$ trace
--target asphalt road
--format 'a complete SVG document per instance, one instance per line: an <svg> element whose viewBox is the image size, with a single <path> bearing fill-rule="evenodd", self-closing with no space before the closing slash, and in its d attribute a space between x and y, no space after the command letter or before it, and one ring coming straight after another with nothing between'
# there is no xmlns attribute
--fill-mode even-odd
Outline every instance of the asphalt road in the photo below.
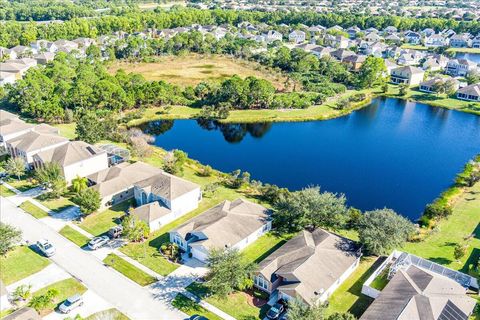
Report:
<svg viewBox="0 0 480 320"><path fill-rule="evenodd" d="M188 318L185 314L170 306L166 299L162 299L162 295L155 294L147 287L142 287L126 278L117 272L106 267L99 259L78 247L46 225L17 207L8 199L0 197L0 221L10 224L22 230L24 239L32 243L42 238L48 239L56 248L56 253L51 260L105 300L132 319L137 320L158 320L162 319L169 320L177 320Z"/></svg>

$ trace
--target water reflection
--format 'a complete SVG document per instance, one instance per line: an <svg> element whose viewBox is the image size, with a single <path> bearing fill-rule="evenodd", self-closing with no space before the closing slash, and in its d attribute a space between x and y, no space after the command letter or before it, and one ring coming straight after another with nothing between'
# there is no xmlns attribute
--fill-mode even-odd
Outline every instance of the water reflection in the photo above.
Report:
<svg viewBox="0 0 480 320"><path fill-rule="evenodd" d="M270 129L272 127L272 123L254 123L248 124L244 123L238 124L227 124L218 122L214 120L198 119L197 122L200 127L209 131L216 130L221 131L226 141L230 143L238 143L242 141L247 133L256 138L262 138Z"/></svg>

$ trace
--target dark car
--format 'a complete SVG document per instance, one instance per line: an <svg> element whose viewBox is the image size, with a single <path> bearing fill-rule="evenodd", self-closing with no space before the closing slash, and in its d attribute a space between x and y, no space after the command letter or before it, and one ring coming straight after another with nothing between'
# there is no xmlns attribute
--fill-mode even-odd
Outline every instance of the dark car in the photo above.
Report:
<svg viewBox="0 0 480 320"><path fill-rule="evenodd" d="M203 316L197 315L193 315L188 319L191 320L209 320L209 319Z"/></svg>
<svg viewBox="0 0 480 320"><path fill-rule="evenodd" d="M269 310L267 313L267 318L270 319L278 319L285 309L283 305L280 303L275 303Z"/></svg>
<svg viewBox="0 0 480 320"><path fill-rule="evenodd" d="M109 229L108 234L108 235L111 239L115 239L120 237L123 231L123 228L120 224Z"/></svg>

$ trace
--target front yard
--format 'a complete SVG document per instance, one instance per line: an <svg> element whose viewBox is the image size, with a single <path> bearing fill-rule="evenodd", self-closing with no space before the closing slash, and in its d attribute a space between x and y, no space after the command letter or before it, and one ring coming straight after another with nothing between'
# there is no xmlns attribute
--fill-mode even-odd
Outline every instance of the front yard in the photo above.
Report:
<svg viewBox="0 0 480 320"><path fill-rule="evenodd" d="M80 247L82 247L86 245L90 240L89 238L67 225L66 224L59 232L60 234Z"/></svg>
<svg viewBox="0 0 480 320"><path fill-rule="evenodd" d="M48 305L48 307L40 312L41 315L46 315L50 313L60 305L63 301L72 296L76 294L82 294L87 291L86 287L76 280L72 278L70 278L52 284L37 291L32 294L32 297L44 295L48 290L52 289L57 290L58 294L55 298L53 302Z"/></svg>
<svg viewBox="0 0 480 320"><path fill-rule="evenodd" d="M38 219L43 218L48 216L48 213L31 202L27 200L28 201L24 201L19 207L34 217Z"/></svg>
<svg viewBox="0 0 480 320"><path fill-rule="evenodd" d="M107 232L112 227L116 225L120 222L119 219L123 216L130 206L133 206L133 200L131 201L126 201L117 205L113 206L107 210L100 212L96 212L89 215L83 219L79 226L80 227L89 233L95 236L101 235Z"/></svg>
<svg viewBox="0 0 480 320"><path fill-rule="evenodd" d="M190 316L196 315L200 315L205 317L210 320L221 320L223 319L199 305L199 304L188 298L182 294L178 294L172 302L172 305L176 308Z"/></svg>
<svg viewBox="0 0 480 320"><path fill-rule="evenodd" d="M35 187L38 185L37 181L35 180L31 174L26 174L22 176L21 176L19 181L16 177L9 177L6 181L9 185L13 187L22 192L26 191Z"/></svg>
<svg viewBox="0 0 480 320"><path fill-rule="evenodd" d="M49 199L42 195L36 198L37 202L38 201L43 205L51 210L56 213L58 213L70 207L75 205L74 203L67 198L63 196L57 199Z"/></svg>
<svg viewBox="0 0 480 320"><path fill-rule="evenodd" d="M266 303L261 307L255 306L255 301L262 301L266 298L264 294L256 291L251 295L244 292L238 291L231 294L225 299L213 295L210 296L206 287L199 283L194 282L185 289L194 294L214 306L235 318L239 320L263 319L266 315L269 307Z"/></svg>
<svg viewBox="0 0 480 320"><path fill-rule="evenodd" d="M121 273L125 276L142 286L145 286L153 283L157 281L157 279L151 276L130 263L115 254L111 253L103 260L104 263Z"/></svg>
<svg viewBox="0 0 480 320"><path fill-rule="evenodd" d="M0 262L1 266L0 271L0 278L5 285L9 285L40 271L49 265L51 261L37 253L27 246L18 246L4 257L0 257Z"/></svg>

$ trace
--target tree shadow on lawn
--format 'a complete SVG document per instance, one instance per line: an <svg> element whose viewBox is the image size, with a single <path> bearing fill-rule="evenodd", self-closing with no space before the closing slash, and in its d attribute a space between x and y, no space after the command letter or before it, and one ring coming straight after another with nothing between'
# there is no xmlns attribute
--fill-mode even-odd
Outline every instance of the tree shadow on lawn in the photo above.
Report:
<svg viewBox="0 0 480 320"><path fill-rule="evenodd" d="M443 265L448 265L452 263L453 261L450 259L443 257L431 257L427 259L438 264Z"/></svg>
<svg viewBox="0 0 480 320"><path fill-rule="evenodd" d="M368 307L368 306L375 300L361 293L363 284L378 267L382 264L386 257L379 257L367 271L346 291L358 297L354 304L350 307L348 311L358 318L361 316Z"/></svg>
<svg viewBox="0 0 480 320"><path fill-rule="evenodd" d="M472 252L469 257L460 271L467 274L471 274L469 272L471 269L471 267L474 268L477 266L480 256L480 248L474 248L472 251ZM471 275L474 276L476 275Z"/></svg>

